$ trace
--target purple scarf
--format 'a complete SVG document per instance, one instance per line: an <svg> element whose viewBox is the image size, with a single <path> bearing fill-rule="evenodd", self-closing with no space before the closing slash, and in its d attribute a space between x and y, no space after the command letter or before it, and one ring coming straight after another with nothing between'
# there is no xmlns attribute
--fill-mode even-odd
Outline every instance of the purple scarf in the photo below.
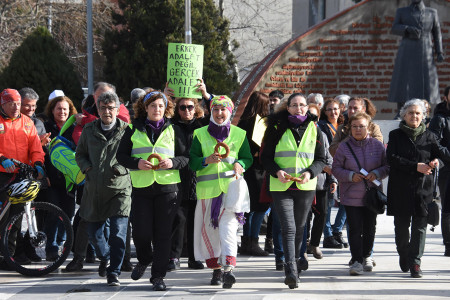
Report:
<svg viewBox="0 0 450 300"><path fill-rule="evenodd" d="M165 122L164 118L162 118L158 121L154 121L146 119L145 124L149 126L152 130L155 135L159 135L160 132L162 128L165 123Z"/></svg>
<svg viewBox="0 0 450 300"><path fill-rule="evenodd" d="M303 116L299 115L289 115L288 117L288 121L295 126L299 126L299 125L303 124L303 122L307 119L307 115Z"/></svg>
<svg viewBox="0 0 450 300"><path fill-rule="evenodd" d="M218 228L219 222L219 217L221 205L222 205L223 193L219 195L219 196L212 199L211 212L211 225L212 225L214 229ZM244 213L235 213L236 219L237 219L239 224L243 225L245 224L246 218L244 217Z"/></svg>
<svg viewBox="0 0 450 300"><path fill-rule="evenodd" d="M224 126L219 126L210 121L208 128L209 129L207 129L211 136L215 138L217 141L222 142L226 139L229 135L231 124L232 123L228 121L227 124L223 125Z"/></svg>

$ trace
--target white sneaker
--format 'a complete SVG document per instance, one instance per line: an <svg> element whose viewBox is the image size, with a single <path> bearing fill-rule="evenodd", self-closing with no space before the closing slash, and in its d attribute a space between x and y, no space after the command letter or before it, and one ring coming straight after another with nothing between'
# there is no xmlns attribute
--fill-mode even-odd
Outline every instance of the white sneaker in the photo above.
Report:
<svg viewBox="0 0 450 300"><path fill-rule="evenodd" d="M350 270L349 271L350 275L359 275L363 274L363 265L360 263L356 261L350 266Z"/></svg>
<svg viewBox="0 0 450 300"><path fill-rule="evenodd" d="M363 270L367 272L371 272L372 271L374 266L375 266L375 263L372 257L366 257L368 258L364 258L363 266Z"/></svg>

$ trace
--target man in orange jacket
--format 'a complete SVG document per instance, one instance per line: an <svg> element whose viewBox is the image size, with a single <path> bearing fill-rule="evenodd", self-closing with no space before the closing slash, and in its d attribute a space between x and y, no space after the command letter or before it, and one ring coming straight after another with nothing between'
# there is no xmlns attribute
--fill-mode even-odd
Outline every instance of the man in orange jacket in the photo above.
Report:
<svg viewBox="0 0 450 300"><path fill-rule="evenodd" d="M32 120L27 116L20 113L21 103L21 97L17 90L13 89L4 89L0 95L0 187L4 187L11 179L14 173L18 171L11 159L15 159L35 167L38 174L39 179L45 176L43 165L44 159L44 154L36 128ZM8 213L7 211L0 223L0 228L7 219L10 212L12 214L21 209L21 205L11 205ZM5 190L0 193L0 209L2 208L8 197ZM15 237L13 236L9 243L11 248L15 250ZM0 267L4 267L3 261Z"/></svg>

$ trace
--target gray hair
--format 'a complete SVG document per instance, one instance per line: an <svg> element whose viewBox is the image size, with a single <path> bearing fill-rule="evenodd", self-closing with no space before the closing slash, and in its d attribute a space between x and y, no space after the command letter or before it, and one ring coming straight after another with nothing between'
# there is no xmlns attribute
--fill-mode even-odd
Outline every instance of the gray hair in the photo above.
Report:
<svg viewBox="0 0 450 300"><path fill-rule="evenodd" d="M100 105L100 102L104 103L105 105L110 103L114 103L118 109L120 106L120 102L118 97L116 93L115 92L107 91L109 92L105 92L100 95L97 100L98 105Z"/></svg>
<svg viewBox="0 0 450 300"><path fill-rule="evenodd" d="M348 103L351 97L350 96L345 94L342 94L337 96L333 99L339 102L341 104L345 105L346 109L348 107Z"/></svg>
<svg viewBox="0 0 450 300"><path fill-rule="evenodd" d="M19 93L20 95L22 100L26 98L26 99L33 100L39 100L39 96L32 88L28 87L25 87L21 89L20 88Z"/></svg>
<svg viewBox="0 0 450 300"><path fill-rule="evenodd" d="M312 102L321 106L324 104L324 100L322 94L318 93L310 93L307 98L307 102L313 101Z"/></svg>
<svg viewBox="0 0 450 300"><path fill-rule="evenodd" d="M116 92L116 87L113 85L109 83L105 82L99 82L95 84L94 89L94 93L98 90L100 89L105 90L108 88L114 90L112 91Z"/></svg>
<svg viewBox="0 0 450 300"><path fill-rule="evenodd" d="M409 108L413 106L418 106L422 111L424 118L426 115L426 108L422 100L420 99L416 99L416 98L408 101L404 104L400 110L400 117L403 119L405 116Z"/></svg>
<svg viewBox="0 0 450 300"><path fill-rule="evenodd" d="M138 99L146 94L145 90L144 90L140 88L136 88L132 90L131 93L130 99L131 103L135 103Z"/></svg>

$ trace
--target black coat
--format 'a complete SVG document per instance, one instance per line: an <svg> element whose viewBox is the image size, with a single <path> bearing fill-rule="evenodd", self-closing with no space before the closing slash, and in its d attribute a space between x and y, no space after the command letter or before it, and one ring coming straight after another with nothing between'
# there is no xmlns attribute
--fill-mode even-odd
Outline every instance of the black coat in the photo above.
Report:
<svg viewBox="0 0 450 300"><path fill-rule="evenodd" d="M259 159L260 146L253 141L252 139L256 118L256 116L249 119L244 120L240 120L237 126L246 131L247 140L249 141L250 149L251 153L253 157L253 164L244 173L244 178L246 181L249 189L250 201L250 211L265 211L269 208L269 203L260 203L260 194L264 177L264 169Z"/></svg>
<svg viewBox="0 0 450 300"><path fill-rule="evenodd" d="M289 112L286 110L268 116L268 126L263 139L263 147L261 155L261 161L268 174L276 178L277 178L277 172L281 169L274 160L275 148L286 130L291 130L295 138L298 146L309 123L315 121L318 117L311 115L308 111L307 115L308 117L305 122L295 129L288 121ZM326 163L325 149L323 143L323 137L319 130L318 130L314 161L306 170L311 173L311 179L321 173Z"/></svg>
<svg viewBox="0 0 450 300"><path fill-rule="evenodd" d="M189 167L190 166L186 166L180 170L180 174L181 182L179 183L180 197L181 201L192 200L197 200L196 193L196 172L192 171ZM171 121L180 128L184 135L186 140L186 148L190 149L192 143L194 130L195 130L204 126L207 125L207 119L204 118L200 119L195 119L190 122L186 123L181 121L180 119L175 118Z"/></svg>
<svg viewBox="0 0 450 300"><path fill-rule="evenodd" d="M441 146L437 141L434 134L427 130L416 138L415 143L410 139L405 132L399 128L390 132L387 150L387 159L390 166L387 194L388 199L387 214L397 216L428 216L427 205L432 201L433 187L433 175L425 175L417 171L417 163L428 163L434 159L439 158L445 161L450 161L450 154L449 150Z"/></svg>

